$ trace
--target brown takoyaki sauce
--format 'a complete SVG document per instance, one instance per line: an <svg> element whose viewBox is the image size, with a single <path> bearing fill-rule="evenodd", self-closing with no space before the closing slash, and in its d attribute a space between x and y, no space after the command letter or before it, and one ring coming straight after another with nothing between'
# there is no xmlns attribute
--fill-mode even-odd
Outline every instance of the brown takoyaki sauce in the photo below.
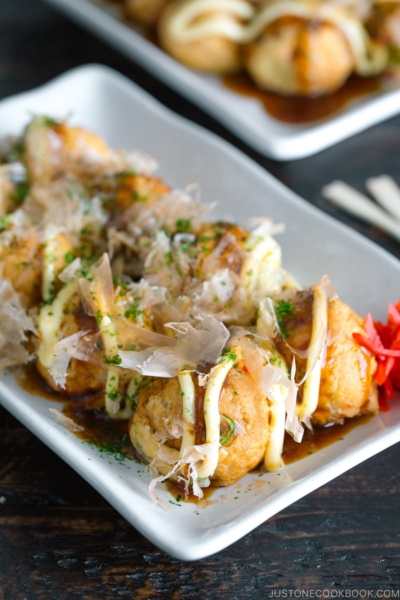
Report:
<svg viewBox="0 0 400 600"><path fill-rule="evenodd" d="M83 431L74 432L79 438L98 447L100 451L106 454L112 455L117 459L128 458L144 462L142 458L138 454L130 441L129 435L128 420L120 420L110 419L103 410L87 410L81 407L74 406L71 402L65 404L63 412L66 416L70 418L76 423L83 427Z"/></svg>
<svg viewBox="0 0 400 600"><path fill-rule="evenodd" d="M98 332L99 330L96 320L93 316L89 316L82 307L78 307L78 308L74 310L74 314L75 320L78 326L80 331L87 331Z"/></svg>
<svg viewBox="0 0 400 600"><path fill-rule="evenodd" d="M206 441L206 430L204 414L204 404L205 388L198 385L196 378L194 378L195 394L195 444L198 445L204 444Z"/></svg>
<svg viewBox="0 0 400 600"><path fill-rule="evenodd" d="M117 460L131 459L144 462L135 450L129 439L128 421L110 419L102 410L88 410L73 401L66 401L64 407L63 413L84 429L73 433L79 438L99 448L102 453L112 456ZM340 424L323 427L315 427L313 432L306 430L301 444L295 442L290 435L286 434L285 438L283 456L285 464L295 462L328 446L335 442L340 442L351 431L356 427L367 423L372 417L368 415L345 420ZM54 401L60 401L60 395L49 388L44 380L37 371L36 366L32 364L22 369L18 378L19 385L30 394ZM201 413L201 417L196 414L196 444L201 444L205 442L205 428L202 407L204 400L204 388L196 389L196 393L201 392L196 400L196 406L197 412ZM198 498L190 493L186 501L184 488L169 480L163 483L177 503L185 501L195 503L199 502ZM201 502L208 499L216 488L211 487L203 489L204 497Z"/></svg>
<svg viewBox="0 0 400 600"><path fill-rule="evenodd" d="M62 412L83 428L83 431L73 432L77 437L98 447L103 451L112 454L118 453L129 458L140 459L129 439L127 420L111 420L102 410L87 410L89 397L75 397L69 400L50 388L38 372L33 363L23 368L18 378L18 383L24 390L33 395L39 396L52 401L66 400Z"/></svg>
<svg viewBox="0 0 400 600"><path fill-rule="evenodd" d="M37 369L35 363L31 363L26 365L18 370L16 377L18 384L23 390L33 395L53 401L59 401L63 399L59 394L47 385L46 381L42 378Z"/></svg>
<svg viewBox="0 0 400 600"><path fill-rule="evenodd" d="M87 394L70 394L57 392L51 388L41 376L36 367L35 363L31 363L20 368L16 376L18 383L22 389L33 395L39 396L52 401L64 401L71 402L72 406L89 410L101 405L104 394L104 390L101 389L96 392L92 392Z"/></svg>
<svg viewBox="0 0 400 600"><path fill-rule="evenodd" d="M186 499L184 487L179 485L175 482L171 480L167 480L163 482L164 486L170 493L174 498L176 503L185 502L196 504L202 503L206 502L217 488L211 486L206 488L202 488L203 493L203 497L201 500L191 492L191 488L189 489L189 493ZM175 503L170 501L173 505Z"/></svg>
<svg viewBox="0 0 400 600"><path fill-rule="evenodd" d="M71 400L67 400L64 405L63 413L84 429L73 433L79 438L98 447L100 451L118 458L118 456L137 460L141 460L130 441L128 431L128 420L111 420L102 410L87 410L86 398L75 398ZM59 401L65 398L50 388L38 372L34 364L25 367L18 377L18 383L24 390L33 395L39 396L52 401Z"/></svg>
<svg viewBox="0 0 400 600"><path fill-rule="evenodd" d="M372 417L371 415L364 415L345 420L342 423L323 427L314 427L313 433L306 428L301 444L295 442L291 436L287 434L285 436L284 448L282 456L285 464L289 464L295 462L328 446L335 442L339 442L343 440L345 436L357 426L368 423Z"/></svg>
<svg viewBox="0 0 400 600"><path fill-rule="evenodd" d="M383 82L381 77L364 78L355 76L350 77L346 83L337 91L329 95L318 97L301 97L297 96L289 97L284 96L258 88L254 82L245 74L226 75L222 80L226 87L242 95L257 99L261 102L268 113L274 118L285 123L298 124L307 123L330 117L358 98L381 91L383 87Z"/></svg>

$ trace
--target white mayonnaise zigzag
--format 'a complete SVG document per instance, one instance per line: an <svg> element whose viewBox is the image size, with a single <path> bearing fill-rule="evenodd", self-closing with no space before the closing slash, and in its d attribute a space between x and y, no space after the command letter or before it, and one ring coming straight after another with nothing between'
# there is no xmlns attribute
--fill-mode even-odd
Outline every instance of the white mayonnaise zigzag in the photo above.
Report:
<svg viewBox="0 0 400 600"><path fill-rule="evenodd" d="M252 17L254 10L251 4L245 0L190 0L181 6L168 21L169 34L178 43L185 44L195 42L210 36L220 36L238 42L243 40L245 33L245 25L240 21L247 21Z"/></svg>

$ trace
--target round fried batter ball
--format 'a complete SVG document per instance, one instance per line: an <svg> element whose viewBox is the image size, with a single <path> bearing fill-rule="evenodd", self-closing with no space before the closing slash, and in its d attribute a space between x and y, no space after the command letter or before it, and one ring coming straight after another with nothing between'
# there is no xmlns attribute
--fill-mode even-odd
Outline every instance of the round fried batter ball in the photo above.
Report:
<svg viewBox="0 0 400 600"><path fill-rule="evenodd" d="M331 423L339 423L344 419L367 413L374 413L378 410L376 385L372 379L376 366L375 359L356 343L351 334L358 332L365 335L362 319L346 304L337 298L329 303L328 314L328 338L329 342L325 364L322 368L318 406L312 417L312 423L320 425ZM286 338L280 336L277 340L277 345L287 364L291 365L293 354L287 344L299 351L307 350L310 343L312 323L312 307L313 295L310 289L296 293L290 304L293 308L289 314L281 319L281 327ZM296 381L300 382L306 371L306 359L295 355L296 365Z"/></svg>
<svg viewBox="0 0 400 600"><path fill-rule="evenodd" d="M291 17L282 17L269 26L261 36L246 47L244 61L247 70L258 86L283 95L317 96L330 93L341 87L353 70L355 65L353 55L349 44L341 31L331 23L313 22Z"/></svg>
<svg viewBox="0 0 400 600"><path fill-rule="evenodd" d="M93 349L93 363L72 358L67 371L66 385L65 389L61 389L55 382L47 367L40 362L40 354L37 360L38 370L49 386L59 392L73 397L77 400L84 402L87 408L100 408L104 406L104 391L109 365L104 359L105 352L100 332L95 317L91 316L85 312L80 295L77 291L70 299L64 308L64 312L59 331L59 339L64 339L81 331L86 331L92 336L89 347ZM141 296L135 285L131 285L120 282L115 292L116 303L115 307L114 320L119 347L125 347L132 342L132 332L129 327L129 323L146 329L152 329L152 320L153 316L150 308L141 304ZM124 388L132 377L132 372L119 369L120 392L124 394Z"/></svg>
<svg viewBox="0 0 400 600"><path fill-rule="evenodd" d="M14 288L19 294L23 305L28 308L39 304L42 299L43 257L45 249L39 229L32 226L19 234L15 234L12 239L5 244L0 244L0 261L3 265L3 277L10 280ZM67 266L66 255L75 248L66 233L58 232L55 237L56 252L52 253L51 260L53 270L56 276Z"/></svg>
<svg viewBox="0 0 400 600"><path fill-rule="evenodd" d="M100 136L79 128L68 126L64 123L57 123L46 117L35 117L26 129L24 144L24 161L27 167L29 182L44 185L68 173L82 177L111 169L112 172L120 169L121 157L119 153L110 149Z"/></svg>
<svg viewBox="0 0 400 600"><path fill-rule="evenodd" d="M238 43L220 35L213 34L194 41L182 43L176 35L173 23L181 10L187 2L178 0L168 5L161 15L158 26L158 35L161 46L170 54L179 61L192 68L215 73L228 73L238 71L241 66L241 49ZM197 25L222 11L208 12L198 16L195 21ZM227 13L232 19L236 17Z"/></svg>
<svg viewBox="0 0 400 600"><path fill-rule="evenodd" d="M228 442L220 448L218 466L211 480L213 486L227 486L239 480L262 461L269 436L269 406L268 401L250 376L240 369L243 365L239 364L232 368L227 377L220 396L219 409L221 416L221 437L225 436L226 421L224 415L244 427L244 433L240 435L234 434ZM161 438L167 437L166 445L176 450L177 460L182 438L173 437L173 423L182 420L182 402L181 389L177 378L167 379L146 379L139 391L139 400L130 424L130 438L137 451L149 462L157 457ZM204 443L204 439L198 438L201 433L198 427L196 435L196 443ZM158 467L163 474L167 473L170 467Z"/></svg>
<svg viewBox="0 0 400 600"><path fill-rule="evenodd" d="M362 319L344 303L337 299L330 303L328 312L329 334L332 341L327 350L326 362L321 374L320 395L317 409L312 416L313 423L323 425L329 422L339 422L346 418L350 418L363 413L375 414L378 410L377 389L372 379L376 367L376 363L374 358L355 342L352 333L360 333L365 335Z"/></svg>
<svg viewBox="0 0 400 600"><path fill-rule="evenodd" d="M245 256L245 243L250 234L239 226L223 222L211 223L206 222L202 224L197 240L197 248L199 257L198 274L199 278L207 278L219 270L228 269L239 275ZM221 245L220 251L215 252L220 243Z"/></svg>
<svg viewBox="0 0 400 600"><path fill-rule="evenodd" d="M88 362L79 360L72 358L68 368L65 389L61 389L55 382L48 369L41 362L37 357L37 368L39 372L49 386L56 391L69 396L80 396L83 400L87 400L88 407L96 408L104 405L104 394L100 395L96 400L94 395L91 402L89 397L98 391L104 389L105 383L107 376L107 370ZM95 318L87 315L84 311L80 302L79 294L76 294L70 301L66 312L61 323L60 330L63 339L64 338L84 330L96 333L98 329Z"/></svg>

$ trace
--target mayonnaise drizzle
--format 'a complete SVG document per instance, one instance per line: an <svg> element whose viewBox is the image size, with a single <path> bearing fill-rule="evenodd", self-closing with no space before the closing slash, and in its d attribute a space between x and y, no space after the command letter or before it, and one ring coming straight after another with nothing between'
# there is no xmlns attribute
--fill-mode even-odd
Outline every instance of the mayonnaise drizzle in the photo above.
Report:
<svg viewBox="0 0 400 600"><path fill-rule="evenodd" d="M307 360L306 371L308 375L305 380L304 385L302 403L297 405L296 410L297 415L300 420L311 427L311 417L318 405L321 374L326 347L326 343L328 327L328 299L325 291L322 285L317 285L312 288L314 293L312 325L312 331Z"/></svg>
<svg viewBox="0 0 400 600"><path fill-rule="evenodd" d="M125 396L125 405L123 408L119 408L116 412L108 412L109 416L115 420L124 420L129 419L132 415L134 411L133 407L135 402L134 397L139 386L143 379L143 375L136 373L135 377L132 377L128 385Z"/></svg>
<svg viewBox="0 0 400 600"><path fill-rule="evenodd" d="M280 247L274 239L270 236L263 237L251 235L247 242L248 254L243 262L240 273L240 278L243 286L250 295L253 292L259 282L259 279L263 272L268 266L268 271L277 272L281 266L281 251Z"/></svg>
<svg viewBox="0 0 400 600"><path fill-rule="evenodd" d="M110 278L110 284L111 288L107 294L104 288L104 280L97 275L91 280L81 278L80 284L88 287L87 291L90 304L95 312L97 324L99 328L104 348L105 354L104 360L106 364L115 365L117 368L109 368L107 375L105 391L105 410L111 417L116 416L120 408L121 397L119 393L119 381L120 377L117 367L120 362L117 336L112 315L114 310L112 281ZM106 273L111 275L108 256L104 255L101 263L98 268L104 269Z"/></svg>
<svg viewBox="0 0 400 600"><path fill-rule="evenodd" d="M38 357L41 363L45 368L49 369L52 364L54 349L57 342L62 320L64 317L64 308L71 298L78 290L78 284L75 280L64 286L59 292L56 297L50 305L44 305L41 309L38 321L38 328L41 339L40 345L38 351Z"/></svg>
<svg viewBox="0 0 400 600"><path fill-rule="evenodd" d="M229 372L237 361L236 349L233 349L222 358L221 362L214 367L211 372L206 389L204 399L204 415L206 430L206 444L210 445L211 451L203 460L198 469L198 479L207 479L213 475L218 463L220 440L220 424L219 401L222 387Z"/></svg>
<svg viewBox="0 0 400 600"><path fill-rule="evenodd" d="M177 9L168 20L168 27L170 36L178 43L186 44L198 41L211 36L220 36L240 43L244 37L245 25L236 19L248 20L252 17L254 10L252 6L245 0L192 0L183 4L178 11ZM208 13L212 13L203 19L197 21L197 18Z"/></svg>
<svg viewBox="0 0 400 600"><path fill-rule="evenodd" d="M48 301L54 296L55 276L55 269L54 269L58 248L58 241L57 237L59 233L59 228L49 222L45 227L44 234L43 268L42 279L42 296L44 301Z"/></svg>
<svg viewBox="0 0 400 600"><path fill-rule="evenodd" d="M193 381L191 372L187 371L183 371L179 373L178 377L182 393L183 415L183 423L184 431L181 444L180 455L182 457L186 447L191 446L195 444L195 387Z"/></svg>

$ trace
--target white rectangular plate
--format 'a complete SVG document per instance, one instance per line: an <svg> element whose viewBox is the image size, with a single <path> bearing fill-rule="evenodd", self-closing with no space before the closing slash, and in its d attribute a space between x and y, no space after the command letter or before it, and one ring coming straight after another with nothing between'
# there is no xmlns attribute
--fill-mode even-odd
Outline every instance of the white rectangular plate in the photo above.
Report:
<svg viewBox="0 0 400 600"><path fill-rule="evenodd" d="M342 298L362 314L371 310L375 318L385 318L387 303L400 297L400 263L375 245L306 203L241 153L217 137L173 114L121 75L101 66L85 66L70 72L39 89L0 102L0 137L20 133L34 112L61 118L72 114L71 122L102 134L112 147L128 149L142 149L157 158L161 164L160 173L171 185L182 187L194 182L199 182L204 201L220 201L214 215L244 223L249 216L268 215L287 224L286 233L280 237L286 267L306 285L316 282L325 273L329 274ZM400 404L396 399L390 411L353 430L344 439L276 473L261 476L250 474L237 484L214 493L205 509L192 504L170 505L167 513L150 500L148 492L149 476L143 474L143 466L127 460L121 464L80 440L58 423L48 408L57 404L25 393L8 374L0 380L1 403L90 483L133 525L160 548L181 559L199 559L223 549L293 502L362 461L400 440ZM160 491L166 503L173 498L166 492Z"/></svg>
<svg viewBox="0 0 400 600"><path fill-rule="evenodd" d="M45 0L50 4L59 9L118 48L159 78L195 103L222 123L239 137L260 152L279 160L286 160L302 158L318 152L400 112L400 87L393 84L393 88L356 100L333 116L317 122L304 125L285 124L269 116L259 101L242 96L226 88L218 77L193 71L180 64L138 33L133 28L120 20L118 7L105 0Z"/></svg>

